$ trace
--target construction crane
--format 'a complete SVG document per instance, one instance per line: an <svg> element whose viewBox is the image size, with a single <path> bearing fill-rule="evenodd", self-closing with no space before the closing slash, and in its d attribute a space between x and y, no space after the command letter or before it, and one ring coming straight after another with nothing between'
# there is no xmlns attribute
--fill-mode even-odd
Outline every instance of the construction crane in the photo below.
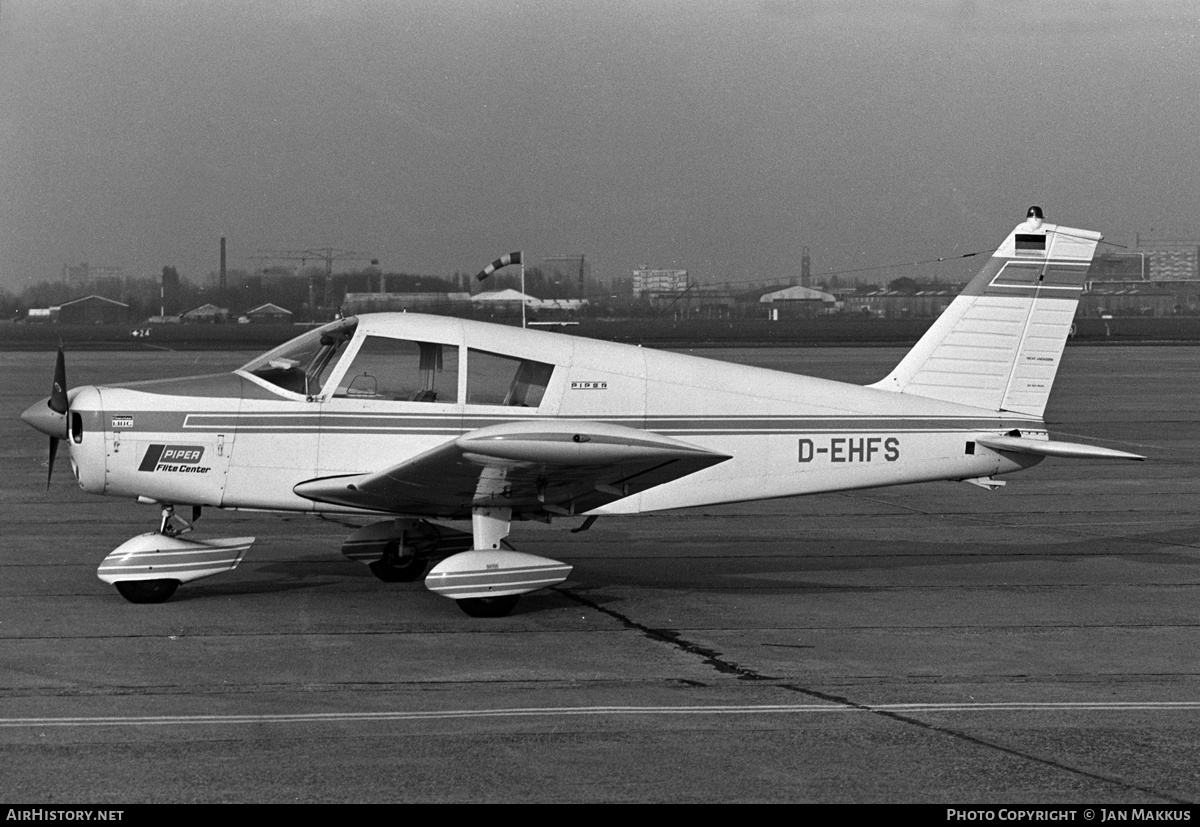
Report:
<svg viewBox="0 0 1200 827"><path fill-rule="evenodd" d="M328 287L333 273L333 261L376 261L370 254L330 247L320 247L303 250L289 250L263 251L251 258L256 260L277 261L299 261L302 271L309 260L323 260L326 266L318 303L315 274L309 272L309 307L314 316L317 309L324 310L328 303Z"/></svg>

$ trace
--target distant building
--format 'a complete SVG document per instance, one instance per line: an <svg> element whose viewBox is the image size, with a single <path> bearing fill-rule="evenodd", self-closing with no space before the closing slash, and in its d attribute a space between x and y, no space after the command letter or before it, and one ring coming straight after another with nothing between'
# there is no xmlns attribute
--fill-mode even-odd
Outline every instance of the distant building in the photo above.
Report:
<svg viewBox="0 0 1200 827"><path fill-rule="evenodd" d="M1090 280L1081 296L1076 314L1083 317L1111 315L1126 316L1130 315L1153 316L1194 315L1200 312L1200 280L1188 279L1175 281L1134 279L1108 281Z"/></svg>
<svg viewBox="0 0 1200 827"><path fill-rule="evenodd" d="M1097 253L1093 259L1087 275L1087 282L1098 281L1139 281L1148 279L1147 258L1145 254L1133 253L1110 253Z"/></svg>
<svg viewBox="0 0 1200 827"><path fill-rule="evenodd" d="M1197 312L1197 294L1200 283L1192 282L1189 308L1188 291L1171 290L1172 285L1160 282L1139 282L1116 282L1096 283L1081 296L1076 315L1080 317L1127 316L1141 316L1160 317Z"/></svg>
<svg viewBox="0 0 1200 827"><path fill-rule="evenodd" d="M207 303L198 307L181 314L182 321L190 323L218 323L227 321L230 311L226 308L221 308L211 303Z"/></svg>
<svg viewBox="0 0 1200 827"><path fill-rule="evenodd" d="M57 322L65 324L128 324L130 309L127 304L97 295L90 295L66 302L51 310L56 312Z"/></svg>
<svg viewBox="0 0 1200 827"><path fill-rule="evenodd" d="M652 269L646 265L642 265L633 271L633 280L632 291L635 299L649 293L682 292L688 288L688 270Z"/></svg>
<svg viewBox="0 0 1200 827"><path fill-rule="evenodd" d="M462 317L480 313L491 315L519 315L522 303L529 311L555 311L576 312L588 303L584 299L542 299L511 289L472 294L464 293L347 293L340 308L344 316L373 312L419 312Z"/></svg>
<svg viewBox="0 0 1200 827"><path fill-rule="evenodd" d="M485 292L477 294L471 298L472 304L488 307L514 307L519 308L522 303L528 308L533 308L539 300L535 297L510 288L501 290Z"/></svg>
<svg viewBox="0 0 1200 827"><path fill-rule="evenodd" d="M810 318L835 312L838 308L837 297L829 293L802 286L794 286L762 295L759 299L759 303L767 306L768 317L774 320L789 318Z"/></svg>
<svg viewBox="0 0 1200 827"><path fill-rule="evenodd" d="M1152 281L1171 281L1196 280L1200 279L1200 242L1194 239L1165 239L1155 240L1143 239L1138 236L1136 253L1145 256L1146 264L1146 277Z"/></svg>
<svg viewBox="0 0 1200 827"><path fill-rule="evenodd" d="M544 311L563 311L569 313L574 313L579 311L589 304L588 299L539 299L536 308L539 312Z"/></svg>
<svg viewBox="0 0 1200 827"><path fill-rule="evenodd" d="M939 316L962 290L963 285L953 285L944 287L923 289L913 293L885 290L862 294L850 290L842 294L843 308L846 313L858 315L867 315L883 318L931 318Z"/></svg>
<svg viewBox="0 0 1200 827"><path fill-rule="evenodd" d="M290 324L293 320L293 313L273 303L267 303L246 312L245 316L250 323L261 323Z"/></svg>
<svg viewBox="0 0 1200 827"><path fill-rule="evenodd" d="M528 313L539 313L557 311L568 314L579 311L587 304L587 300L575 299L540 299L513 289L502 290L477 294L470 299L477 310L493 315L520 315L522 303Z"/></svg>
<svg viewBox="0 0 1200 827"><path fill-rule="evenodd" d="M759 288L749 288L745 285L726 284L706 287L693 286L689 289L666 291L647 291L641 295L661 315L676 319L687 318L720 319L755 317L762 313L762 306L758 303L763 291Z"/></svg>
<svg viewBox="0 0 1200 827"><path fill-rule="evenodd" d="M344 316L373 312L418 312L448 315L468 315L471 309L471 295L466 292L444 293L439 292L419 293L373 293L350 292L345 294L340 310Z"/></svg>

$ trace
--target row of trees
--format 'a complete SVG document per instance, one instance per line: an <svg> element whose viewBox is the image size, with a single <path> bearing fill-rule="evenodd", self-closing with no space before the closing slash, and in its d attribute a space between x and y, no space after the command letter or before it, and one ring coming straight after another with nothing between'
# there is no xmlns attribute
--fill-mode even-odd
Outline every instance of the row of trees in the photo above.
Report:
<svg viewBox="0 0 1200 827"><path fill-rule="evenodd" d="M332 275L326 285L324 271L311 269L297 274L282 268L253 273L242 270L229 270L224 289L216 284L216 274L210 274L207 285L198 285L180 277L174 267L164 267L161 279L104 277L82 284L48 280L28 287L18 294L0 292L0 318L22 318L30 309L55 306L82 296L95 294L128 304L133 319L143 319L163 313L171 316L208 303L229 310L233 317L270 302L291 311L297 320L329 318L338 310L346 294L379 292L381 277L388 293L476 293L521 288L520 271L515 267L506 268L480 283L471 273L441 276L401 273L382 273L377 267ZM588 299L587 315L610 316L656 315L659 309L632 297L632 278L618 278L608 285L595 281L582 287L577 280L530 266L525 273L525 293L543 299ZM920 282L906 276L889 281L886 289L905 295L947 286L936 281ZM879 285L854 283L860 293L874 293ZM310 308L310 279L317 309ZM836 289L834 284L822 284L823 289Z"/></svg>
<svg viewBox="0 0 1200 827"><path fill-rule="evenodd" d="M207 285L197 285L180 276L174 267L164 267L161 279L102 277L85 282L46 281L31 285L18 293L0 292L0 318L23 318L31 308L53 307L87 295L98 295L130 305L131 318L142 319L161 314L174 315L208 303L228 309L233 317L269 302L291 311L298 320L331 316L348 292L379 292L381 277L388 293L476 293L521 288L520 272L514 267L494 274L481 283L468 273L444 277L404 273L383 273L377 268L333 274L326 285L324 271L307 270L297 274L287 270L270 270L254 273L236 269L228 271L224 289L218 285L215 273L209 276ZM552 299L587 298L594 307L611 312L631 309L631 279L621 279L611 288L585 295L577 281L530 266L525 273L525 293L539 298ZM310 309L310 279L317 309Z"/></svg>

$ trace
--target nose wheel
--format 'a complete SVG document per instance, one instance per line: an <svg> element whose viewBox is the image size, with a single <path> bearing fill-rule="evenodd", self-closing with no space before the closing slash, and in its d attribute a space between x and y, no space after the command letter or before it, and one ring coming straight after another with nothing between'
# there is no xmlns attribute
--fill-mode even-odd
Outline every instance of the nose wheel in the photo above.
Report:
<svg viewBox="0 0 1200 827"><path fill-rule="evenodd" d="M180 584L179 580L169 579L159 579L157 580L129 581L119 581L113 584L121 595L131 603L140 604L151 604L164 602L172 596Z"/></svg>
<svg viewBox="0 0 1200 827"><path fill-rule="evenodd" d="M170 598L181 584L235 569L254 542L254 537L218 538L195 540L179 536L189 531L200 513L200 508L194 506L190 522L176 514L173 506L164 504L159 530L134 537L114 549L102 562L97 571L99 580L114 586L127 601L136 604L162 603Z"/></svg>

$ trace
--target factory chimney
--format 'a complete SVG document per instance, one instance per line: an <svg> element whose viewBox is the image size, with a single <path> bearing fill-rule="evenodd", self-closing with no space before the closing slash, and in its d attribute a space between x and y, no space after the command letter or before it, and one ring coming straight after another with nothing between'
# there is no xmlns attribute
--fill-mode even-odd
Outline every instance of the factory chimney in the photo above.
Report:
<svg viewBox="0 0 1200 827"><path fill-rule="evenodd" d="M227 275L226 252L226 239L223 235L220 240L220 259L219 282L219 287L223 292L227 287Z"/></svg>

